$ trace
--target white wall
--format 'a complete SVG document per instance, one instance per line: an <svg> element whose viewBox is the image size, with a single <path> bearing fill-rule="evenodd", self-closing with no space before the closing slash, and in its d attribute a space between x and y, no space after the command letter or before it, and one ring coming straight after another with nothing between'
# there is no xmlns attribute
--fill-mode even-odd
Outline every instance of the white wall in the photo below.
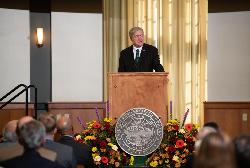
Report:
<svg viewBox="0 0 250 168"><path fill-rule="evenodd" d="M208 84L208 101L250 101L250 11L244 12L220 13L209 13L208 16Z"/></svg>
<svg viewBox="0 0 250 168"><path fill-rule="evenodd" d="M0 8L0 71L1 75L0 80L0 98L16 86L21 83L28 85L30 84L30 42L29 35L30 37L29 20L29 11L25 10L8 9L4 9ZM23 95L14 101L25 101L25 94L21 94ZM8 99L3 100L7 101Z"/></svg>
<svg viewBox="0 0 250 168"><path fill-rule="evenodd" d="M102 14L73 13L53 12L51 13L52 41L52 101L102 101L103 99L103 54L102 47L103 49L102 40Z"/></svg>

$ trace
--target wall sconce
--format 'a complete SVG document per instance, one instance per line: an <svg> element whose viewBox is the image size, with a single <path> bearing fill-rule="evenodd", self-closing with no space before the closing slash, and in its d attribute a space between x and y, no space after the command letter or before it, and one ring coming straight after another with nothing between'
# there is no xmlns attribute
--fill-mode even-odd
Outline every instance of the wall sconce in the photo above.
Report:
<svg viewBox="0 0 250 168"><path fill-rule="evenodd" d="M37 45L38 47L42 47L43 46L44 36L43 32L43 28L37 28L36 32L37 38Z"/></svg>

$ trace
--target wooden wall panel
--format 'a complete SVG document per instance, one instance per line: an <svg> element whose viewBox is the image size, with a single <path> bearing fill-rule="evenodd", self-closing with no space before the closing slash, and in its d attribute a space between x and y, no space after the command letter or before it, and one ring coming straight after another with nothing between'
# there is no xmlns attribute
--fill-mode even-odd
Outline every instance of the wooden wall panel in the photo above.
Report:
<svg viewBox="0 0 250 168"><path fill-rule="evenodd" d="M233 138L241 134L248 133L250 133L250 102L204 102L204 122L214 121L217 122L222 130L223 131Z"/></svg>
<svg viewBox="0 0 250 168"><path fill-rule="evenodd" d="M87 122L94 120L98 120L96 112L96 107L98 110L100 119L102 120L106 115L106 103L104 102L50 102L52 103L48 103L48 111L53 113L57 115L58 117L61 115L68 115L71 119L73 124L74 130L75 133L80 132L84 129L83 128L77 118L79 117L83 122L84 126L85 126Z"/></svg>
<svg viewBox="0 0 250 168"><path fill-rule="evenodd" d="M3 128L7 123L8 121L13 120L17 120L21 118L21 117L26 115L25 107L25 103L13 103L9 104L2 109L0 111L0 131L1 133ZM29 115L32 116L33 114L34 108L33 104L29 104L28 111ZM1 104L2 106L2 103Z"/></svg>

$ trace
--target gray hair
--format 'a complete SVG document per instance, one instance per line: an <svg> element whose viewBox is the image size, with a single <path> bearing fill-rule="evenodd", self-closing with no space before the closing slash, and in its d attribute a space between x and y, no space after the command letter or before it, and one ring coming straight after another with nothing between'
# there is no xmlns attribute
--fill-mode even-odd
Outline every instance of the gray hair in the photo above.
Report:
<svg viewBox="0 0 250 168"><path fill-rule="evenodd" d="M44 124L46 131L46 133L51 133L56 127L56 116L54 114L46 112L42 112L44 113L40 113L42 114L40 115L38 120Z"/></svg>
<svg viewBox="0 0 250 168"><path fill-rule="evenodd" d="M13 121L9 121L5 126L3 129L3 137L5 141L10 142L16 142L17 140L16 128L17 126L17 120L11 120Z"/></svg>
<svg viewBox="0 0 250 168"><path fill-rule="evenodd" d="M26 148L37 148L41 146L44 140L45 136L45 128L44 126L41 122L34 120L24 124L20 129L19 140L22 145Z"/></svg>
<svg viewBox="0 0 250 168"><path fill-rule="evenodd" d="M135 32L140 31L144 32L142 28L140 27L134 27L130 29L129 34L130 39L132 40L133 36L134 36Z"/></svg>

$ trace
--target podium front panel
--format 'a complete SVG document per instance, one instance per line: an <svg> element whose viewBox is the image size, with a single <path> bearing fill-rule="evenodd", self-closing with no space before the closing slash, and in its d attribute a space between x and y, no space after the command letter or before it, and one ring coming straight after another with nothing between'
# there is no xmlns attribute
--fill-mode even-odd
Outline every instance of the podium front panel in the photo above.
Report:
<svg viewBox="0 0 250 168"><path fill-rule="evenodd" d="M132 108L146 108L156 113L160 117L162 124L166 124L168 114L167 97L167 79L168 73L152 72L154 73L109 73L108 76L109 88L108 92L109 96L109 115L114 121L118 118L125 112Z"/></svg>

